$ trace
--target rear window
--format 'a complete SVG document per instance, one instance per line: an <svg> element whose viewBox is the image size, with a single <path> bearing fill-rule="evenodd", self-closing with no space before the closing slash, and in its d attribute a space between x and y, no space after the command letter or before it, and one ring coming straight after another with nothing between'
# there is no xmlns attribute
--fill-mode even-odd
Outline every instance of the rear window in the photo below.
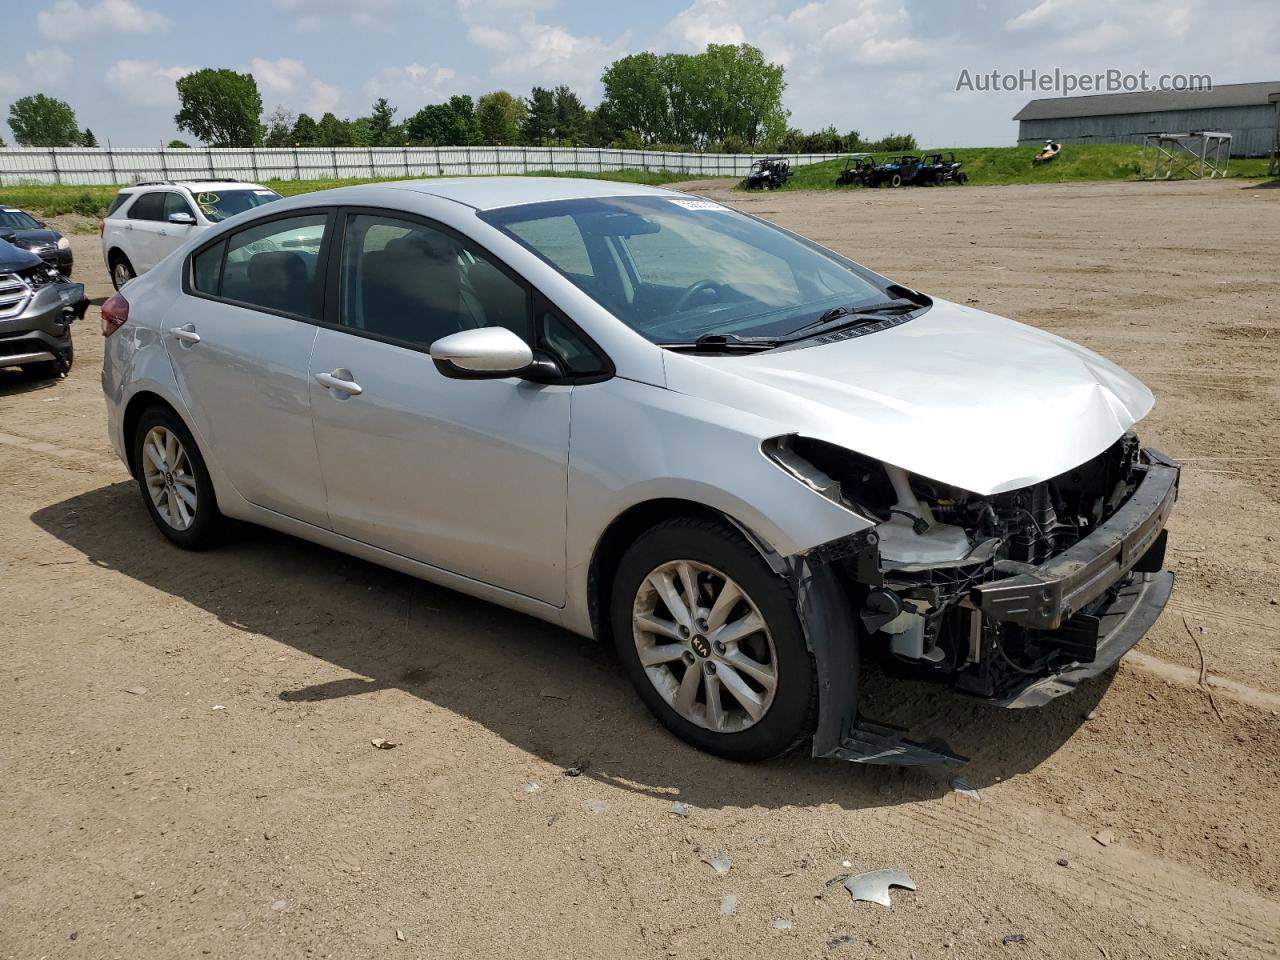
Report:
<svg viewBox="0 0 1280 960"><path fill-rule="evenodd" d="M37 229L40 225L36 220L21 210L10 208L0 208L0 227L6 227L21 230Z"/></svg>
<svg viewBox="0 0 1280 960"><path fill-rule="evenodd" d="M212 190L192 190L193 197L205 218L216 223L235 215L281 198L279 194L273 191L261 188L236 188Z"/></svg>

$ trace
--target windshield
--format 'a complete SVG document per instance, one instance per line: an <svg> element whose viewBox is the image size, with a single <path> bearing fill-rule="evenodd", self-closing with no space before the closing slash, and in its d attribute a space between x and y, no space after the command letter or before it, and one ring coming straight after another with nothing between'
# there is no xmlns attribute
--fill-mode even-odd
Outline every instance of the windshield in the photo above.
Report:
<svg viewBox="0 0 1280 960"><path fill-rule="evenodd" d="M193 196L203 215L209 220L216 223L242 212L281 198L279 194L267 189L256 188L252 189L225 189L214 191L193 191Z"/></svg>
<svg viewBox="0 0 1280 960"><path fill-rule="evenodd" d="M12 209L0 209L0 229L6 228L22 230L39 229L39 224L36 220L20 210Z"/></svg>
<svg viewBox="0 0 1280 960"><path fill-rule="evenodd" d="M675 196L640 196L565 200L516 206L481 212L480 217L517 240L637 332L658 344L688 343L707 335L780 337L812 322L835 306L855 307L885 301L887 281L847 260L773 226L707 200Z"/></svg>

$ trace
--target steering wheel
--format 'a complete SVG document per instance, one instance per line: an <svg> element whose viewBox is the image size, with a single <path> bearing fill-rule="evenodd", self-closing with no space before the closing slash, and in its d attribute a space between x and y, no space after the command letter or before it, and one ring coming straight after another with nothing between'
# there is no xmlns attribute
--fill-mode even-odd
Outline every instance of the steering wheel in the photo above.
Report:
<svg viewBox="0 0 1280 960"><path fill-rule="evenodd" d="M684 311L694 297L707 292L714 292L718 295L723 286L720 282L709 279L703 279L689 286L681 295L674 309L673 313L679 313Z"/></svg>

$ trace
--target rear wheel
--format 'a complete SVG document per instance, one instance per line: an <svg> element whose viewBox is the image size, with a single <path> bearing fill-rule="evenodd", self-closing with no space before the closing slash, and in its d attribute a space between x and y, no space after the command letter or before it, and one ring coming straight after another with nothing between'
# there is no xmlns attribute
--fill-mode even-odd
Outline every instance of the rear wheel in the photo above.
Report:
<svg viewBox="0 0 1280 960"><path fill-rule="evenodd" d="M717 521L682 518L661 523L641 536L624 555L615 577L611 605L611 622L619 656L641 698L664 726L699 749L734 760L760 760L787 752L811 736L816 710L816 674L796 613L795 599L787 582L773 573L737 530Z"/></svg>
<svg viewBox="0 0 1280 960"><path fill-rule="evenodd" d="M111 263L111 277L114 288L119 291L127 282L135 277L136 273L127 257L123 254L117 252L113 257Z"/></svg>
<svg viewBox="0 0 1280 960"><path fill-rule="evenodd" d="M203 549L215 543L222 520L205 463L185 424L168 408L153 407L141 416L135 431L133 452L137 479L144 503L160 531L175 544L187 549Z"/></svg>
<svg viewBox="0 0 1280 960"><path fill-rule="evenodd" d="M897 188L901 186L903 181L901 174L893 174L889 181L890 187Z"/></svg>

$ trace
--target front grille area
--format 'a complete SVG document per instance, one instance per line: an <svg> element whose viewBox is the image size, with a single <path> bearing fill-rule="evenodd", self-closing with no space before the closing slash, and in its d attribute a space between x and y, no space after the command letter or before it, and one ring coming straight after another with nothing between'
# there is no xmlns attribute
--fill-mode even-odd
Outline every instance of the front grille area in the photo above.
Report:
<svg viewBox="0 0 1280 960"><path fill-rule="evenodd" d="M11 340L0 340L0 358L10 357L41 352L46 352L50 349L39 340L31 339L13 339Z"/></svg>
<svg viewBox="0 0 1280 960"><path fill-rule="evenodd" d="M0 319L16 316L25 308L32 292L27 282L18 274L0 274Z"/></svg>

